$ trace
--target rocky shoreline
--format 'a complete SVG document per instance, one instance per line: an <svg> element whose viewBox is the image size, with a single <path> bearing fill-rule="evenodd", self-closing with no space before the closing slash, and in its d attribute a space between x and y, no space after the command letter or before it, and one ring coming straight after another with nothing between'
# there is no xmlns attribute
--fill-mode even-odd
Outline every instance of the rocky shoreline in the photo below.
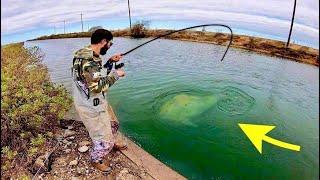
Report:
<svg viewBox="0 0 320 180"><path fill-rule="evenodd" d="M38 170L40 166L45 167L35 176L39 179L69 179L73 180L88 179L117 179L121 180L132 179L153 179L150 175L134 163L119 151L114 150L107 156L111 163L109 172L103 173L93 168L90 163L89 149L92 145L88 134L84 126L81 122L70 119L68 120L60 121L64 123L59 130L54 135L55 141L59 144L56 149L52 152L49 162L44 164L40 156L34 163L33 170ZM49 169L51 171L45 171Z"/></svg>
<svg viewBox="0 0 320 180"><path fill-rule="evenodd" d="M120 151L114 150L106 156L111 162L110 167L110 171L104 173L92 167L90 161L90 155L89 153L92 146L92 142L86 129L82 122L77 120L78 116L74 114L75 110L72 107L65 117L57 123L51 125L50 138L48 138L45 145L38 151L39 156L32 160L33 163L28 167L18 164L13 168L1 175L3 179L30 179L49 180L62 179L67 180L106 179L127 180L154 179L147 171L146 169L138 165L127 157L125 154Z"/></svg>
<svg viewBox="0 0 320 180"><path fill-rule="evenodd" d="M34 162L33 166L21 173L30 178L34 177L41 180L62 179L74 180L97 179L134 180L169 179L186 179L160 162L147 153L137 149L136 145L129 140L125 140L128 144L128 151L119 151L113 150L107 157L110 161L110 171L103 173L93 168L90 163L90 157L89 153L92 143L88 133L82 122L77 120L79 117L76 112L73 106L65 116L64 119L59 121L59 125L53 128L52 138L49 143L46 150L43 150L43 155L39 156ZM14 173L13 179L21 178L20 173ZM116 117L111 107L110 109L110 113L113 119ZM159 172L160 168L164 173ZM44 160L48 157L48 161Z"/></svg>

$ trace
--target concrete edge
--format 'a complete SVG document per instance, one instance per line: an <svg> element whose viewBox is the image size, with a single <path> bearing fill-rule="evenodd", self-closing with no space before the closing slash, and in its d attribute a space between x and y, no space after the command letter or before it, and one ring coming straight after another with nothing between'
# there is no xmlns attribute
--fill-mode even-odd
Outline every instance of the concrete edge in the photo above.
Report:
<svg viewBox="0 0 320 180"><path fill-rule="evenodd" d="M127 143L128 148L125 150L121 150L122 153L139 167L144 169L152 178L160 180L168 180L168 179L172 180L174 179L178 180L187 179L181 175L164 164L144 150L132 141L120 133L120 137L121 135ZM118 121L118 120L111 106L109 104L109 112L113 119Z"/></svg>

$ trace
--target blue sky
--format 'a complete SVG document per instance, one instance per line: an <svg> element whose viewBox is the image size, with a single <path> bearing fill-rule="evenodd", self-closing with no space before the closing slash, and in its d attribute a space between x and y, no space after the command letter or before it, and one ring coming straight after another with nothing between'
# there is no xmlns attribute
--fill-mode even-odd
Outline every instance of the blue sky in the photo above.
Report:
<svg viewBox="0 0 320 180"><path fill-rule="evenodd" d="M232 27L235 33L259 36L286 41L289 31L293 4L294 0L260 0L258 1L248 0L163 0L159 1L141 0L130 0L132 20L147 20L151 21L150 28L159 28L176 29L194 25L209 23L223 23ZM64 19L66 22L66 32L81 32L80 13L83 13L84 28L85 32L90 27L99 25L109 29L120 29L129 27L127 5L127 0L70 0L58 1L50 0L46 1L24 0L1 0L1 44L13 42L23 41L44 35L48 35L56 33L63 33ZM319 49L319 0L297 0L297 7L294 27L293 28L292 40L296 43L314 47Z"/></svg>

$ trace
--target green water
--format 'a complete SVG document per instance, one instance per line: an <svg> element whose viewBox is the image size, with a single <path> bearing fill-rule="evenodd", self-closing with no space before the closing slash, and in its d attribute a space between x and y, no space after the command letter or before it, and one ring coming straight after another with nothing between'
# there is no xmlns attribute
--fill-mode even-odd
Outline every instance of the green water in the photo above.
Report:
<svg viewBox="0 0 320 180"><path fill-rule="evenodd" d="M319 68L312 66L272 57L268 57L241 50L231 49L223 63L218 61L222 52L222 47L206 44L165 40L160 40L134 52L124 58L126 77L117 82L108 93L108 99L121 123L121 131L151 154L189 179L318 179L319 169ZM63 83L70 89L70 80L67 59L71 60L70 52L88 43L89 39L68 39L64 40L39 41L29 45L38 45L44 49L47 54L45 62L52 65L49 70L54 81ZM301 146L300 152L285 149L263 142L263 155L258 152L240 128L237 123L273 125L277 127L267 135L276 139ZM108 55L132 47L146 40L134 40L122 38L115 38L115 44ZM53 49L63 49L62 52Z"/></svg>

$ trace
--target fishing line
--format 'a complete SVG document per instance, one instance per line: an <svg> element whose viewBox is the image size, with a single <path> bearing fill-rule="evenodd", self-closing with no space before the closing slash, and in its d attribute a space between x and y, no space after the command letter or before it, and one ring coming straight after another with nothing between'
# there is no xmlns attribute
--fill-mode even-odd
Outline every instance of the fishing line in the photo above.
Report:
<svg viewBox="0 0 320 180"><path fill-rule="evenodd" d="M223 61L224 58L229 49L230 45L231 46L233 38L233 33L232 29L228 26L223 24L205 24L201 25L193 26L177 30L161 35L150 40L137 46L126 52L121 54L121 56L124 56L128 54L145 45L160 38L170 35L174 33L180 32L183 31L190 29L202 27L215 26L219 26L227 28L230 32L230 40L224 53L220 61Z"/></svg>

